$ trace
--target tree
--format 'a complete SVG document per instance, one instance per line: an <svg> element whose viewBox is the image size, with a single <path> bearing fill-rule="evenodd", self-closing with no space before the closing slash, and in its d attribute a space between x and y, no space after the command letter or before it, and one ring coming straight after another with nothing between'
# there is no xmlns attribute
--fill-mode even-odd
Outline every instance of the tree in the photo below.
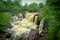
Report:
<svg viewBox="0 0 60 40"><path fill-rule="evenodd" d="M26 3L23 7L22 5L22 10L25 11L29 10L27 9L28 5Z"/></svg>
<svg viewBox="0 0 60 40"><path fill-rule="evenodd" d="M30 4L27 8L29 10L27 11L34 12L38 11L38 5L35 3Z"/></svg>
<svg viewBox="0 0 60 40"><path fill-rule="evenodd" d="M19 2L21 1L19 0L15 0L13 3L11 0L3 1L5 0L0 0L0 12L9 12L14 13L18 13L22 11L22 7Z"/></svg>
<svg viewBox="0 0 60 40"><path fill-rule="evenodd" d="M6 2L2 0L0 0L0 12L2 12L6 10Z"/></svg>
<svg viewBox="0 0 60 40"><path fill-rule="evenodd" d="M20 0L16 1L18 0L16 0L13 2L8 0L7 3L7 11L14 13L18 13L22 11L22 6L19 4Z"/></svg>

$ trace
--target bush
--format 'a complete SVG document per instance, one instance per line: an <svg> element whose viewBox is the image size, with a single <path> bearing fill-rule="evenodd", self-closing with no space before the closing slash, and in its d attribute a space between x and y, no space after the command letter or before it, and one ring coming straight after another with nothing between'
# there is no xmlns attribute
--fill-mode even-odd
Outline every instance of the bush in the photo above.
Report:
<svg viewBox="0 0 60 40"><path fill-rule="evenodd" d="M8 27L11 15L10 13L6 12L0 12L0 30L6 30Z"/></svg>

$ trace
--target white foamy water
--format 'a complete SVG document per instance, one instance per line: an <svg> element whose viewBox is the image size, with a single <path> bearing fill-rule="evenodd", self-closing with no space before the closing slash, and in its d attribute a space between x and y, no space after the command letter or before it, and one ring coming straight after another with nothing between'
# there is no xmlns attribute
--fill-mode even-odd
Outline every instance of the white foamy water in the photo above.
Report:
<svg viewBox="0 0 60 40"><path fill-rule="evenodd" d="M11 30L12 32L12 36L14 40L16 40L17 37L22 37L22 34L25 38L26 37L28 36L30 31L32 30L30 29L37 29L37 25L34 21L33 23L33 17L36 15L33 13L27 13L29 12L25 13L25 17L24 19L21 13L19 19L17 15L16 17L16 15L12 17L12 20L11 25L13 26ZM35 22L37 19L36 17ZM21 19L21 20L20 21L20 19Z"/></svg>
<svg viewBox="0 0 60 40"><path fill-rule="evenodd" d="M25 18L23 18L23 16L20 12L18 16L14 15L16 16L12 16L12 18L11 22L12 28L11 27L10 31L12 34L12 40L16 40L21 37L25 37L24 38L28 37L31 30L32 29L37 29L38 24L37 26L36 22L37 24L37 20L38 16L36 16L35 15L37 14L35 13L31 13L28 12L24 13ZM38 31L39 29L39 33L41 33L43 28L44 20L46 18L42 18L44 19L41 19L39 27ZM34 21L33 23L33 18L34 19ZM34 18L34 15L35 17L35 20Z"/></svg>

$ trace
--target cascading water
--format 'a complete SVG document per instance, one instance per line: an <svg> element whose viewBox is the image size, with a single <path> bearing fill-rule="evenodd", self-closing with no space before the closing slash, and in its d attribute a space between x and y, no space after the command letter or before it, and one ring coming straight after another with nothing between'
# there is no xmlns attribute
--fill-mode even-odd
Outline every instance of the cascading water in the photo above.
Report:
<svg viewBox="0 0 60 40"><path fill-rule="evenodd" d="M13 19L11 23L12 27L13 26L11 30L12 32L12 40L17 40L19 38L23 36L24 37L28 37L29 33L31 30L32 29L36 29L37 27L36 23L34 22L33 21L33 17L36 15L33 13L27 13L29 12L25 13L25 17L24 19L21 13L20 14L18 19L18 16L13 16L12 19ZM36 19L35 20L36 22Z"/></svg>
<svg viewBox="0 0 60 40"><path fill-rule="evenodd" d="M43 29L45 17L43 18L42 18L40 23L39 26L39 33L41 33Z"/></svg>
<svg viewBox="0 0 60 40"><path fill-rule="evenodd" d="M37 23L36 25L38 16L36 16L35 15L37 15L35 13L31 13L28 12L24 13L25 18L24 16L24 19L23 16L20 12L18 16L16 16L16 15L12 17L12 19L11 23L12 27L10 31L11 31L12 35L12 40L17 40L22 37L23 37L23 39L26 40L24 38L27 38L28 37L31 30L32 29L37 29ZM39 29L40 31L38 32L42 31L42 27L43 28L41 24L39 25ZM35 16L35 18L36 19L32 19L34 18L34 16ZM43 22L44 21L40 22L43 23ZM34 22L32 21L34 20Z"/></svg>

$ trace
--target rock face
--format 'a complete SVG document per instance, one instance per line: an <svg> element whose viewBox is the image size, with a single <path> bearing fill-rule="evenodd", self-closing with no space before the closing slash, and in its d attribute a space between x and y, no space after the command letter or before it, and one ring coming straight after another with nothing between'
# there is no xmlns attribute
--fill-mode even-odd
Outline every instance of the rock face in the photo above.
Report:
<svg viewBox="0 0 60 40"><path fill-rule="evenodd" d="M0 29L0 40L4 40L9 39L10 40L11 38L11 34L4 31L1 31Z"/></svg>
<svg viewBox="0 0 60 40"><path fill-rule="evenodd" d="M32 29L29 34L29 40L39 40L39 34L38 30L36 30Z"/></svg>

